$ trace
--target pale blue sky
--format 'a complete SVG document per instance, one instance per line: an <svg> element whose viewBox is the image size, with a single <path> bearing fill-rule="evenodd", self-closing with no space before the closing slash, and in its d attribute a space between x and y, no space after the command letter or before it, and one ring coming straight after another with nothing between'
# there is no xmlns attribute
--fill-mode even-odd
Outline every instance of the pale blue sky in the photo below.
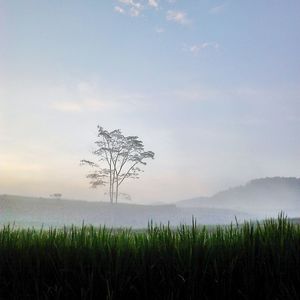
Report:
<svg viewBox="0 0 300 300"><path fill-rule="evenodd" d="M120 128L127 135L138 135L144 141L146 148L156 153L156 159L150 162L140 180L124 184L123 191L129 193L135 202L170 201L201 195L208 195L227 187L241 184L252 178L270 176L299 176L300 164L300 2L295 0L242 1L184 0L119 0L114 1L70 0L42 1L0 0L0 193L8 193L45 196L54 192L61 192L67 197L94 200L101 199L104 190L90 190L84 177L87 170L79 166L79 160L90 157L98 123L109 130Z"/></svg>

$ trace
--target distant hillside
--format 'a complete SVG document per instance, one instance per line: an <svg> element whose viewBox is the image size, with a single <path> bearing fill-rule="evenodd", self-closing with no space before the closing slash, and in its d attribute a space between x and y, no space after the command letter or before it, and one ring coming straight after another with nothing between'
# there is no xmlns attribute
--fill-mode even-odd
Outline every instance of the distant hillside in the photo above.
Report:
<svg viewBox="0 0 300 300"><path fill-rule="evenodd" d="M124 204L112 205L108 203L100 202L93 202L69 200L61 200L45 198L36 198L7 195L0 195L0 224L13 223L14 221L17 226L59 226L75 224L80 226L84 220L84 224L102 225L118 227L124 226L136 228L147 227L148 221L152 220L155 223L162 223L166 224L169 222L173 227L181 223L190 224L193 216L199 224L225 224L235 221L235 216L240 220L249 219L250 215L236 211L226 209L204 208L179 208L174 205L144 205Z"/></svg>
<svg viewBox="0 0 300 300"><path fill-rule="evenodd" d="M234 209L253 213L260 212L268 212L273 213L282 210L288 212L293 215L300 216L300 178L288 177L290 178L282 177L273 177L269 178L255 179L242 186L232 188L218 193L210 197L202 197L179 201L176 205L179 207L208 207Z"/></svg>

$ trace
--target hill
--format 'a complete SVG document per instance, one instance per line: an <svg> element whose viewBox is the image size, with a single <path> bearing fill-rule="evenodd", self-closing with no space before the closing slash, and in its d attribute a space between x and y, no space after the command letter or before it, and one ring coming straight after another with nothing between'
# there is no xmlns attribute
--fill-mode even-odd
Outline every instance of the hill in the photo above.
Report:
<svg viewBox="0 0 300 300"><path fill-rule="evenodd" d="M281 211L281 210L292 216L299 216L300 212L300 178L290 177L273 177L269 178L254 179L242 186L235 187L218 193L210 197L201 197L180 201L175 204L179 207L205 207L222 209L222 208L245 211L254 214L260 214L274 215Z"/></svg>

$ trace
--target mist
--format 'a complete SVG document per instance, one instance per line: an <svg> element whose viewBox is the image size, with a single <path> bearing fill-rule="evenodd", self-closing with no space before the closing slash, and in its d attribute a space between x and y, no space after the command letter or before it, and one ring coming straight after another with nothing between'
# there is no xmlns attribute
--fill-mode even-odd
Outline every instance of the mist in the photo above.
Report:
<svg viewBox="0 0 300 300"><path fill-rule="evenodd" d="M61 227L75 225L79 226L83 224L95 226L145 228L151 223L158 225L170 225L174 227L184 224L191 224L196 221L199 225L224 225L240 223L247 221L263 220L267 218L275 218L281 213L290 218L298 218L300 211L299 199L300 193L300 179L275 177L253 180L245 185L229 189L218 193L210 197L201 197L179 201L172 204L163 203L148 205L138 205L130 202L114 204L107 202L92 202L66 199L62 199L60 194L45 198L39 198L5 195L0 195L1 224L13 223L18 227Z"/></svg>

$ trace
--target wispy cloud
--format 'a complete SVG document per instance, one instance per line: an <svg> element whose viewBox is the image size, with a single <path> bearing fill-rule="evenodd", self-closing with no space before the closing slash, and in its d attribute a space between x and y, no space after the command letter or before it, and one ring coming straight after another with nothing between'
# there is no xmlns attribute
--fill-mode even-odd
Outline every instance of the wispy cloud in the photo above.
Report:
<svg viewBox="0 0 300 300"><path fill-rule="evenodd" d="M141 11L140 9L133 7L131 7L129 11L129 14L134 17L136 17L140 15Z"/></svg>
<svg viewBox="0 0 300 300"><path fill-rule="evenodd" d="M89 82L83 81L78 83L76 87L71 88L66 86L63 93L52 95L51 98L62 99L60 100L52 100L50 103L50 107L54 110L67 113L106 112L130 112L136 110L144 110L147 102L144 94L130 93L119 91L112 92L104 88L99 87L96 82Z"/></svg>
<svg viewBox="0 0 300 300"><path fill-rule="evenodd" d="M115 6L114 9L115 11L121 14L124 14L125 12L125 10L119 6Z"/></svg>
<svg viewBox="0 0 300 300"><path fill-rule="evenodd" d="M158 0L148 0L148 5L151 7L158 8Z"/></svg>
<svg viewBox="0 0 300 300"><path fill-rule="evenodd" d="M132 0L118 0L120 3L131 6L135 7L139 9L140 8L142 8L142 4L140 2L136 2Z"/></svg>
<svg viewBox="0 0 300 300"><path fill-rule="evenodd" d="M186 24L190 23L190 21L187 16L187 15L184 11L180 11L168 10L166 15L166 19L169 21L175 22L182 25L186 25Z"/></svg>
<svg viewBox="0 0 300 300"><path fill-rule="evenodd" d="M159 0L117 0L118 4L114 7L114 11L121 14L125 14L133 17L137 17L141 15L143 11L147 9L148 8L154 9L158 9L159 7Z"/></svg>
<svg viewBox="0 0 300 300"><path fill-rule="evenodd" d="M131 16L136 17L140 15L144 7L141 2L132 0L118 0L119 4L119 5L114 7L114 9L117 13L126 14Z"/></svg>
<svg viewBox="0 0 300 300"><path fill-rule="evenodd" d="M204 42L200 44L190 45L192 46L186 46L185 44L184 49L186 51L188 51L194 54L195 55L199 54L202 50L209 49L218 50L220 47L219 43L215 42Z"/></svg>
<svg viewBox="0 0 300 300"><path fill-rule="evenodd" d="M96 84L92 82L82 81L77 84L75 89L76 93L71 97L70 93L69 88L65 87L66 90L65 95L66 98L64 100L54 101L51 106L56 110L63 112L76 113L87 111L101 111L109 109L117 108L119 104L115 96L103 90L99 90Z"/></svg>
<svg viewBox="0 0 300 300"><path fill-rule="evenodd" d="M226 4L222 4L214 6L210 9L209 13L210 12L212 14L218 14L224 11L224 10L226 6Z"/></svg>

